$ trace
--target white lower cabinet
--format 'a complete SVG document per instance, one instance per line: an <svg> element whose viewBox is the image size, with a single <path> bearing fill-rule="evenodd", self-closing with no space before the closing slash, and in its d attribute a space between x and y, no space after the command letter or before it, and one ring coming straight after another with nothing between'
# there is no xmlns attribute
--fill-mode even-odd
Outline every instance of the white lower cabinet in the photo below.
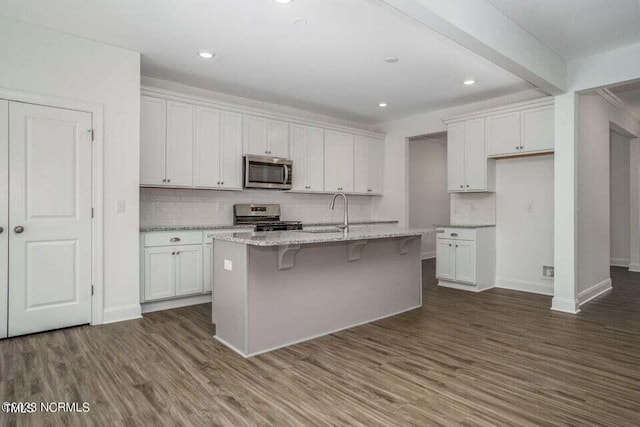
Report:
<svg viewBox="0 0 640 427"><path fill-rule="evenodd" d="M202 245L184 245L176 248L174 255L176 290L176 295L178 296L194 294L203 292L203 249Z"/></svg>
<svg viewBox="0 0 640 427"><path fill-rule="evenodd" d="M436 266L436 276L439 280L438 284L442 286L474 291L480 291L494 287L495 283L495 227L483 227L472 229L445 228L438 233L437 241Z"/></svg>

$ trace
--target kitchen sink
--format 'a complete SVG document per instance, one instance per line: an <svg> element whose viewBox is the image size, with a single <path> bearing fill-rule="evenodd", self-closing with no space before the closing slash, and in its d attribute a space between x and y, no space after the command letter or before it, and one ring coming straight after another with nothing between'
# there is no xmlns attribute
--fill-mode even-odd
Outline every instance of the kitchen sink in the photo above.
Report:
<svg viewBox="0 0 640 427"><path fill-rule="evenodd" d="M342 229L332 228L330 229L305 229L301 230L302 232L309 233L342 233Z"/></svg>

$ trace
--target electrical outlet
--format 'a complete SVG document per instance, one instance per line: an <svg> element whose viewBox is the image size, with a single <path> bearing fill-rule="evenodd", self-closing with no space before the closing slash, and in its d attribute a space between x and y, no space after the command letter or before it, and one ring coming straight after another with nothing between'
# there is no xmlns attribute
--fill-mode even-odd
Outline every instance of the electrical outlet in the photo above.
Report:
<svg viewBox="0 0 640 427"><path fill-rule="evenodd" d="M232 271L233 269L232 261L230 260L225 259L224 262L224 269L228 271Z"/></svg>
<svg viewBox="0 0 640 427"><path fill-rule="evenodd" d="M554 278L554 267L552 266L543 266L543 277L546 278Z"/></svg>

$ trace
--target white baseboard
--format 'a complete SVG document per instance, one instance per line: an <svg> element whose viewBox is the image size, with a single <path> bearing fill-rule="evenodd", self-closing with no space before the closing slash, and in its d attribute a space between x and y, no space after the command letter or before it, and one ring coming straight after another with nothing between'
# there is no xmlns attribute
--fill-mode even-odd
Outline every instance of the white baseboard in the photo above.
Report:
<svg viewBox="0 0 640 427"><path fill-rule="evenodd" d="M177 308L194 305L208 303L212 302L212 297L211 293L207 293L207 294L191 296L166 300L143 303L142 306L142 313L144 314L164 310Z"/></svg>
<svg viewBox="0 0 640 427"><path fill-rule="evenodd" d="M577 299L566 299L555 297L552 300L552 305L551 310L572 314L576 314L580 312L578 301Z"/></svg>
<svg viewBox="0 0 640 427"><path fill-rule="evenodd" d="M142 317L141 312L141 308L140 304L135 304L127 306L110 308L103 310L103 324L113 323L123 321L129 320L138 319Z"/></svg>
<svg viewBox="0 0 640 427"><path fill-rule="evenodd" d="M628 259L616 258L611 258L610 260L610 264L611 266L624 267L629 267L630 263L630 260Z"/></svg>
<svg viewBox="0 0 640 427"><path fill-rule="evenodd" d="M525 292L552 296L554 293L554 285L552 279L544 283L515 279L509 279L500 277L496 277L496 287L498 288L507 289Z"/></svg>
<svg viewBox="0 0 640 427"><path fill-rule="evenodd" d="M422 252L421 255L421 259L423 260L436 258L436 252L434 251L430 251L426 252Z"/></svg>
<svg viewBox="0 0 640 427"><path fill-rule="evenodd" d="M640 263L630 263L629 266L629 271L632 272L640 272Z"/></svg>
<svg viewBox="0 0 640 427"><path fill-rule="evenodd" d="M598 283L583 291L578 294L579 307L586 303L611 290L612 288L611 281L610 277Z"/></svg>

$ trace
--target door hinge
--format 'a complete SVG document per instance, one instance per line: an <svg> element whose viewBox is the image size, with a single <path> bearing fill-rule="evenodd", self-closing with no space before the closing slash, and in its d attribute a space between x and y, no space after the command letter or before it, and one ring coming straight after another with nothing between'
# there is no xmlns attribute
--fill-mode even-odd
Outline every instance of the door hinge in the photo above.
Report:
<svg viewBox="0 0 640 427"><path fill-rule="evenodd" d="M91 288L91 296L95 295L94 294L94 285L92 285Z"/></svg>
<svg viewBox="0 0 640 427"><path fill-rule="evenodd" d="M89 129L88 131L90 135L91 141L92 143L94 140L94 129Z"/></svg>

